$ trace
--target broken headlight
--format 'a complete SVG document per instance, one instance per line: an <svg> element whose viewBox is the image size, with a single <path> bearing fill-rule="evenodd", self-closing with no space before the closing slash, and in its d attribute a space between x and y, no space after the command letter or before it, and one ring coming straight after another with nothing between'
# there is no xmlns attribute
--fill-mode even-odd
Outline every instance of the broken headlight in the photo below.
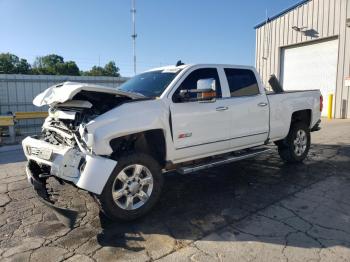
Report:
<svg viewBox="0 0 350 262"><path fill-rule="evenodd" d="M88 148L92 148L94 141L94 137L92 133L89 133L86 127L82 125L80 125L79 128L79 133L81 138L84 142Z"/></svg>

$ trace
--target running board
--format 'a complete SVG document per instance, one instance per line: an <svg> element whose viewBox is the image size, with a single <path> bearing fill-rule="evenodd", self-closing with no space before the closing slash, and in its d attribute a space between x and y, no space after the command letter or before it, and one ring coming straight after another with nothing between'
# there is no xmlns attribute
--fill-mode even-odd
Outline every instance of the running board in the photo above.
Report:
<svg viewBox="0 0 350 262"><path fill-rule="evenodd" d="M257 155L271 151L271 148L261 148L257 149L251 149L247 150L242 153L238 154L235 152L230 155L224 157L218 158L204 164L200 164L191 166L181 167L177 168L177 172L181 174L188 174L202 170L209 168L215 167L221 165L230 163L257 156Z"/></svg>

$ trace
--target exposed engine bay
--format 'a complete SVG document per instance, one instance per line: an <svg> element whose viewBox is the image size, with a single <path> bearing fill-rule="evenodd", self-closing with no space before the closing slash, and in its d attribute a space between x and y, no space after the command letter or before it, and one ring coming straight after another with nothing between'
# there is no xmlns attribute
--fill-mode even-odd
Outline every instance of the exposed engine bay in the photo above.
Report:
<svg viewBox="0 0 350 262"><path fill-rule="evenodd" d="M74 147L77 143L76 139L80 139L79 128L84 128L84 125L98 116L124 103L132 100L132 98L123 96L117 96L113 94L102 93L90 91L82 91L76 95L75 95L73 99L63 103L59 103L49 107L49 116L44 123L41 138L45 141L55 145L59 145L61 144Z"/></svg>

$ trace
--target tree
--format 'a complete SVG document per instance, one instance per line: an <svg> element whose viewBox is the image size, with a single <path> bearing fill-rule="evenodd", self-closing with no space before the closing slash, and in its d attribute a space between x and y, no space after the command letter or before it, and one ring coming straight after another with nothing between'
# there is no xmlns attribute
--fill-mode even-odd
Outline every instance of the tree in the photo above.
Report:
<svg viewBox="0 0 350 262"><path fill-rule="evenodd" d="M30 65L27 61L26 59L19 59L19 57L13 54L9 53L1 53L0 56L0 73L13 74L26 74L30 73L31 66Z"/></svg>
<svg viewBox="0 0 350 262"><path fill-rule="evenodd" d="M37 57L33 65L33 73L37 74L54 75L80 75L80 72L78 67L74 61L69 61L65 62L62 56L60 56L55 54L51 54L49 55L44 56L40 57Z"/></svg>
<svg viewBox="0 0 350 262"><path fill-rule="evenodd" d="M69 75L76 75L74 76L80 75L80 71L77 65L74 61L68 61L64 63L65 67L64 72L64 74Z"/></svg>
<svg viewBox="0 0 350 262"><path fill-rule="evenodd" d="M55 72L55 74L60 75L80 75L80 72L78 67L74 61L66 61L68 62L60 63L59 63L54 66Z"/></svg>
<svg viewBox="0 0 350 262"><path fill-rule="evenodd" d="M34 63L34 67L54 67L58 64L63 64L64 62L64 61L63 57L55 54L52 54L44 56L38 57L37 57L35 62Z"/></svg>
<svg viewBox="0 0 350 262"><path fill-rule="evenodd" d="M16 62L18 59L18 57L12 54L8 53L4 53L0 54L0 71L1 73L14 74L16 70L15 67Z"/></svg>
<svg viewBox="0 0 350 262"><path fill-rule="evenodd" d="M116 66L114 61L111 61L107 63L104 68L105 74L105 75L110 76L118 77L120 76L119 72L119 68L117 67Z"/></svg>
<svg viewBox="0 0 350 262"><path fill-rule="evenodd" d="M120 76L119 72L119 68L117 67L116 66L114 61L109 61L104 67L98 66L93 66L91 69L91 70L84 72L84 75L91 76L109 76L118 77Z"/></svg>
<svg viewBox="0 0 350 262"><path fill-rule="evenodd" d="M27 61L27 60L10 53L0 53L0 73L11 74L32 74L55 75L72 75L77 76L81 75L92 76L109 76L118 77L120 76L119 69L116 65L114 61L108 62L104 67L98 66L94 66L88 71L80 71L78 65L73 61L67 61L65 62L63 57L56 54L51 54L44 56L38 56L35 60L32 67Z"/></svg>
<svg viewBox="0 0 350 262"><path fill-rule="evenodd" d="M17 67L17 73L22 74L30 74L31 72L31 66L27 61L26 59L20 59L19 62L16 67Z"/></svg>
<svg viewBox="0 0 350 262"><path fill-rule="evenodd" d="M91 69L91 70L85 72L85 75L90 76L104 76L104 69L102 67L98 66L93 66Z"/></svg>

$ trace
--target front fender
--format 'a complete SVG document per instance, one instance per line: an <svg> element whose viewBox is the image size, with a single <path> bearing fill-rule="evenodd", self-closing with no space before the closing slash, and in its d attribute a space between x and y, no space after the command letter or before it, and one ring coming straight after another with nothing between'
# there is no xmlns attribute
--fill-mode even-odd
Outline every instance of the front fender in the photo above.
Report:
<svg viewBox="0 0 350 262"><path fill-rule="evenodd" d="M94 143L92 149L95 154L100 155L110 155L113 151L110 145L112 139L132 134L155 129L162 129L166 137L169 134L168 129L169 129L167 121L169 118L169 111L163 101L159 99L154 100L142 101L137 102L127 103L113 109L98 117L89 123L88 123L86 127L89 133L92 133L94 137Z"/></svg>

